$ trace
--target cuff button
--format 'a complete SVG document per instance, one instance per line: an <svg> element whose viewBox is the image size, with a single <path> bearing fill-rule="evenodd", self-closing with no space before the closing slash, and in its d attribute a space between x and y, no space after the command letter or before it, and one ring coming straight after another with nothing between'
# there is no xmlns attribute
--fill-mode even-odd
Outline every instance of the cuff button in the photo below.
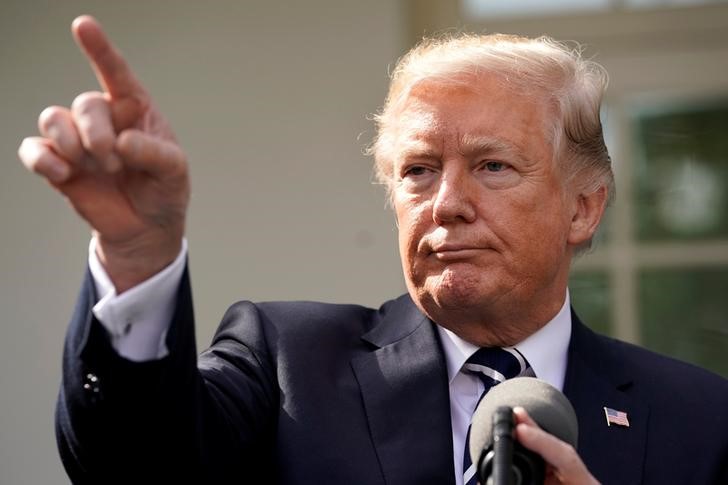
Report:
<svg viewBox="0 0 728 485"><path fill-rule="evenodd" d="M99 380L97 376L92 373L88 373L85 377L85 382L83 388L87 391L96 394L100 392L99 384Z"/></svg>

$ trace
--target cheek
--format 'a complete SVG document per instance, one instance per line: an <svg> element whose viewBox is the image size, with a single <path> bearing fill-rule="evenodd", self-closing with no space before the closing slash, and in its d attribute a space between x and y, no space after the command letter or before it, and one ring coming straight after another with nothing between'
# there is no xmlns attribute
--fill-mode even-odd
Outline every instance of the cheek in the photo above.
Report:
<svg viewBox="0 0 728 485"><path fill-rule="evenodd" d="M521 244L524 253L524 260L530 261L534 268L559 264L567 247L568 229L568 213L561 201L551 199L539 204L531 209L527 216L513 227L517 232L517 237Z"/></svg>
<svg viewBox="0 0 728 485"><path fill-rule="evenodd" d="M540 254L548 258L554 257L565 248L568 233L569 221L568 212L558 194L553 192L547 192L542 190L535 193L523 194L516 194L512 197L502 197L495 200L491 200L487 212L487 224L490 230L501 244L500 248L507 252L516 254L521 261L525 262L537 259Z"/></svg>
<svg viewBox="0 0 728 485"><path fill-rule="evenodd" d="M417 251L418 246L423 234L421 227L416 218L410 216L398 218L398 232L399 246L402 257L412 258Z"/></svg>
<svg viewBox="0 0 728 485"><path fill-rule="evenodd" d="M420 207L400 203L395 206L398 228L399 248L404 266L412 266L416 257L420 241L427 232L429 226L427 221L432 219L427 217L427 211Z"/></svg>

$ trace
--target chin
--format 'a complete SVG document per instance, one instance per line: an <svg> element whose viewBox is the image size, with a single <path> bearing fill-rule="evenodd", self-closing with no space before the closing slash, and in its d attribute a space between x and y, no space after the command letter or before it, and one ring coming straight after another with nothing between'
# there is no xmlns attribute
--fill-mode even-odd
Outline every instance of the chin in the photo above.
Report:
<svg viewBox="0 0 728 485"><path fill-rule="evenodd" d="M428 278L425 285L429 292L436 296L444 302L449 301L464 304L468 302L477 303L487 299L498 288L494 288L492 283L499 281L493 274L481 268L468 265L461 268L455 267L448 268L439 274Z"/></svg>
<svg viewBox="0 0 728 485"><path fill-rule="evenodd" d="M438 288L428 293L432 296L433 302L444 309L457 310L461 310L470 307L483 305L487 298L482 292L473 287L453 287L449 288Z"/></svg>
<svg viewBox="0 0 728 485"><path fill-rule="evenodd" d="M470 314L481 311L492 299L496 289L489 287L483 279L482 273L478 274L458 275L446 272L436 277L428 278L425 284L418 291L422 305L430 313Z"/></svg>
<svg viewBox="0 0 728 485"><path fill-rule="evenodd" d="M479 347L488 346L507 346L514 345L525 337L519 328L512 325L513 319L501 319L501 308L495 303L497 299L495 288L472 286L454 286L431 288L421 288L416 303L425 314L435 323L453 332L461 338Z"/></svg>

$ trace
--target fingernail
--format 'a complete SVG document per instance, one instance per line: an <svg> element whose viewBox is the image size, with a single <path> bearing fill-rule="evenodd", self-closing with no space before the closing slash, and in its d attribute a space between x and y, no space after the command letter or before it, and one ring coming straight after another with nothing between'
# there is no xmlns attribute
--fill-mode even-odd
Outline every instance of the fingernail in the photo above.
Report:
<svg viewBox="0 0 728 485"><path fill-rule="evenodd" d="M68 177L69 173L69 168L65 164L59 163L55 163L48 166L48 176L51 181L58 183L62 182Z"/></svg>

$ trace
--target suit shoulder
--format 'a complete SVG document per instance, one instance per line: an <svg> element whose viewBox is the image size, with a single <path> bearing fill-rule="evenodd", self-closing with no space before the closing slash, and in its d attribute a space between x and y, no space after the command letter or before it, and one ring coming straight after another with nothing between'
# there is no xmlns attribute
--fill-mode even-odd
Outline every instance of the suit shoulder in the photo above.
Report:
<svg viewBox="0 0 728 485"><path fill-rule="evenodd" d="M373 308L358 304L336 303L300 300L290 301L268 301L256 302L241 300L232 305L228 311L233 313L244 312L254 312L263 318L289 325L305 324L310 325L318 323L325 324L349 319L360 320L371 320L375 323L395 308L406 304L410 301L408 295L403 295L398 298L386 301L378 308Z"/></svg>
<svg viewBox="0 0 728 485"><path fill-rule="evenodd" d="M659 388L665 391L684 394L687 389L694 391L705 391L703 398L708 398L708 394L714 398L728 405L728 379L708 370L693 364L682 361L639 346L601 335L597 335L606 347L611 348L613 354L627 372L643 384L653 388Z"/></svg>
<svg viewBox="0 0 728 485"><path fill-rule="evenodd" d="M220 327L221 329L241 326L259 326L265 331L272 331L280 335L315 336L325 335L342 337L345 333L357 339L380 323L382 317L388 313L392 307L396 307L401 298L383 303L378 309L356 304L329 303L312 301L265 301L261 302L239 301L233 304L226 312Z"/></svg>
<svg viewBox="0 0 728 485"><path fill-rule="evenodd" d="M379 310L360 305L328 303L308 301L271 301L256 303L241 300L228 309L213 339L212 345L217 355L229 348L254 354L258 360L267 361L274 367L279 359L298 362L306 362L306 368L318 368L323 369L333 366L340 366L359 353L367 351L369 344L362 338L380 324L389 306L386 302Z"/></svg>
<svg viewBox="0 0 728 485"><path fill-rule="evenodd" d="M364 325L376 315L376 310L362 305L319 302L315 301L266 301L254 303L246 302L253 306L260 316L267 322L283 327L305 327L309 328L321 326L325 327L356 322L360 325Z"/></svg>

